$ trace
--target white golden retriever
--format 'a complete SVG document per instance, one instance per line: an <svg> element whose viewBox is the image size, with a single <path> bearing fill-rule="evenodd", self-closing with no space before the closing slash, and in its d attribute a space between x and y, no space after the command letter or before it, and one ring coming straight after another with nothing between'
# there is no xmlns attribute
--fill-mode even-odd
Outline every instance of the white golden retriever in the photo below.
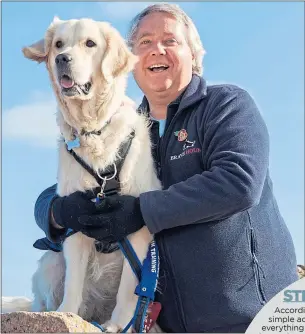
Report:
<svg viewBox="0 0 305 334"><path fill-rule="evenodd" d="M72 140L75 133L81 133L82 128L88 131L103 129L100 135L80 136L80 147L73 150L96 171L102 171L116 160L120 146L134 129L135 135L119 176L121 184L121 193L136 196L143 192L161 188L155 172L151 151L151 146L146 119L137 113L132 102L125 95L127 75L132 69L137 59L128 49L119 33L107 23L84 19L63 21L55 17L45 35L44 39L23 49L25 57L38 62L45 62L47 67L58 104L57 122L62 135L59 144L58 193L62 197L77 191L84 191L97 187L99 183L67 152L65 140ZM48 251L41 258L38 269L33 277L33 288L34 300L28 302L24 299L15 299L15 305L22 305L16 310L74 312L89 321L94 320L101 324L106 323L106 331L115 332L125 327L134 315L138 297L133 293L138 282L128 262L123 256L120 250L109 254L98 253L95 249L94 240L80 233L76 233L65 240L63 253ZM152 237L147 228L143 228L128 237L141 262L145 257ZM13 306L3 299L3 308L13 310Z"/></svg>

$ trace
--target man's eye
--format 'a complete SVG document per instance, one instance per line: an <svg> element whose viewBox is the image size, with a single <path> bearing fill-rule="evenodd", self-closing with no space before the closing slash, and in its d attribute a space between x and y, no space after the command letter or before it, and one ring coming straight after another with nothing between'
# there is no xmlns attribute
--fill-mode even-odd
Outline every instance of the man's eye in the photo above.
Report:
<svg viewBox="0 0 305 334"><path fill-rule="evenodd" d="M95 45L96 47L96 43L91 40L87 40L86 42L86 46L90 48L94 47Z"/></svg>
<svg viewBox="0 0 305 334"><path fill-rule="evenodd" d="M173 44L177 42L174 38L169 38L171 39L167 39L166 42L168 44Z"/></svg>
<svg viewBox="0 0 305 334"><path fill-rule="evenodd" d="M148 40L143 40L143 42L142 40L140 44L148 44L152 41Z"/></svg>
<svg viewBox="0 0 305 334"><path fill-rule="evenodd" d="M63 46L63 42L59 40L55 43L56 48L61 48Z"/></svg>

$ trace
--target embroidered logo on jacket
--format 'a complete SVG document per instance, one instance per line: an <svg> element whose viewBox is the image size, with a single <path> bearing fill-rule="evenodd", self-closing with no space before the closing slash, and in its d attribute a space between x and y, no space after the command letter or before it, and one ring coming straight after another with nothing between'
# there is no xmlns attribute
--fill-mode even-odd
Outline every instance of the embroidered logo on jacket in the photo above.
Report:
<svg viewBox="0 0 305 334"><path fill-rule="evenodd" d="M181 129L181 130L174 132L175 136L179 137L178 138L178 142L179 140L180 142L186 140L188 136L187 131L185 129Z"/></svg>
<svg viewBox="0 0 305 334"><path fill-rule="evenodd" d="M196 142L195 140L193 141L187 140L188 136L188 134L186 130L184 129L180 129L182 130L176 131L175 130L174 134L177 138L179 142L183 142L182 153L178 155L172 155L170 158L170 160L176 160L188 155L201 152L201 149L197 147L195 147Z"/></svg>

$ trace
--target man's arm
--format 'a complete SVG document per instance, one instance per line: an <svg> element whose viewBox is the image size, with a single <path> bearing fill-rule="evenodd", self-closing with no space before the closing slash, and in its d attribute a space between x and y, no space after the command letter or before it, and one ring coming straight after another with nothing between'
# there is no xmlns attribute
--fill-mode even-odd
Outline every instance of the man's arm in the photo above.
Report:
<svg viewBox="0 0 305 334"><path fill-rule="evenodd" d="M60 242L62 238L65 234L66 230L55 222L52 212L51 208L54 201L57 197L56 190L57 184L55 184L50 187L44 190L39 196L35 204L34 213L35 219L37 224L45 233L48 239L53 242Z"/></svg>
<svg viewBox="0 0 305 334"><path fill-rule="evenodd" d="M260 199L269 162L269 138L266 126L253 100L248 93L241 89L225 87L221 90L206 109L207 116L203 119L201 128L205 149L204 155L208 166L207 170L184 181L173 185L166 190L154 191L141 194L140 199L141 211L146 224L151 233L156 233L164 229L195 223L202 223L222 219L256 205Z"/></svg>

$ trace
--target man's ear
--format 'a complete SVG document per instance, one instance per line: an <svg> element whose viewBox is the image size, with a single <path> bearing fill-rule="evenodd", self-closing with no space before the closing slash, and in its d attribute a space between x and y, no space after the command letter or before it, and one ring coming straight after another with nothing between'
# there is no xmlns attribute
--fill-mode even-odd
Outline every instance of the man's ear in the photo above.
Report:
<svg viewBox="0 0 305 334"><path fill-rule="evenodd" d="M26 58L36 61L40 63L46 61L51 45L56 27L62 22L56 15L48 28L44 38L36 42L29 46L24 47L22 50L23 53Z"/></svg>
<svg viewBox="0 0 305 334"><path fill-rule="evenodd" d="M111 82L114 78L128 73L133 70L134 66L138 60L138 57L133 54L128 48L126 43L117 30L105 22L100 22L100 26L103 34L106 40L106 51L104 56L102 60L101 69L103 75L106 81Z"/></svg>

